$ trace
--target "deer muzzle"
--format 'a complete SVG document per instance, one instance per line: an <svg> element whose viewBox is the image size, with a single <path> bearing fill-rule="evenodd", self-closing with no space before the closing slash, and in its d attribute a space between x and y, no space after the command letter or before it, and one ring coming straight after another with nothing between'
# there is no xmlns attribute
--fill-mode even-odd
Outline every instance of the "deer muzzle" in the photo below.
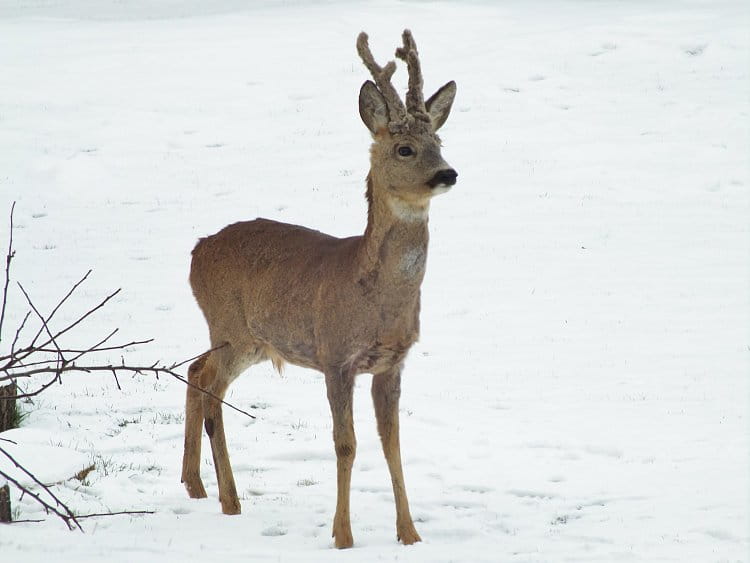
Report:
<svg viewBox="0 0 750 563"><path fill-rule="evenodd" d="M431 180L426 183L432 188L443 187L449 187L455 185L458 174L453 168L438 171Z"/></svg>

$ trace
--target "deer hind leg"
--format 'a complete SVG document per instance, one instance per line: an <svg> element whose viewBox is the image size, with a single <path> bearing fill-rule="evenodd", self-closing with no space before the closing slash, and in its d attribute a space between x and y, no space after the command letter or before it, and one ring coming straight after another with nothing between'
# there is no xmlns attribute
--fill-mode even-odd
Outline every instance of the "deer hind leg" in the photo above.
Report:
<svg viewBox="0 0 750 563"><path fill-rule="evenodd" d="M205 370L213 369L215 374L205 387L207 394L203 394L202 401L204 425L210 441L219 491L219 499L224 514L233 515L241 513L241 509L228 453L223 420L222 403L215 398L223 399L230 384L248 366L261 360L262 356L257 347L226 343L225 347L212 351Z"/></svg>
<svg viewBox="0 0 750 563"><path fill-rule="evenodd" d="M201 441L202 435L203 417L202 394L201 390L216 374L205 371L207 356L203 356L191 364L188 370L188 382L186 398L185 433L183 463L181 480L185 485L190 498L205 498L207 495L200 476Z"/></svg>
<svg viewBox="0 0 750 563"><path fill-rule="evenodd" d="M401 366L396 366L389 371L373 376L371 392L373 398L379 433L391 477L395 500L397 517L396 521L397 537L403 544L408 545L422 541L414 526L409 507L404 481L400 450L399 427L399 408L401 373Z"/></svg>
<svg viewBox="0 0 750 563"><path fill-rule="evenodd" d="M353 389L354 377L347 372L332 372L326 374L326 381L327 393L333 420L333 434L337 463L337 502L332 534L337 548L347 548L353 545L350 517L350 488L352 468L356 451L356 441L353 423Z"/></svg>

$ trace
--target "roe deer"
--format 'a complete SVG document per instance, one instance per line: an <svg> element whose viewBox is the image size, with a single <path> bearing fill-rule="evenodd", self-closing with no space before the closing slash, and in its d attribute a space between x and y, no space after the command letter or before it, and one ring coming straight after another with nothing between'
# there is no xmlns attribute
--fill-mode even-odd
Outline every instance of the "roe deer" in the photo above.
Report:
<svg viewBox="0 0 750 563"><path fill-rule="evenodd" d="M252 364L270 359L278 370L286 362L318 370L324 374L333 422L333 435L337 465L337 501L332 533L337 549L353 546L349 507L351 474L356 447L352 410L354 378L361 373L373 373L372 390L377 424L395 495L397 536L405 545L421 541L410 514L402 470L399 439L399 401L402 363L419 334L420 286L424 277L428 238L428 211L431 198L455 185L457 173L443 160L436 132L447 119L457 90L453 80L424 102L421 69L415 42L409 30L405 30L395 56L407 62L409 81L404 105L390 80L396 68L394 60L381 67L374 60L364 31L357 39L357 51L375 80L363 83L359 96L359 115L372 134L371 167L367 179L368 220L364 235L340 239L299 226L262 219L232 224L216 234L200 240L193 251L190 278L191 288L208 324L213 350L190 365L186 404L185 438L182 479L191 498L207 497L199 474L202 421L210 439L222 510L227 515L241 512L227 450L220 399L224 397L230 383Z"/></svg>

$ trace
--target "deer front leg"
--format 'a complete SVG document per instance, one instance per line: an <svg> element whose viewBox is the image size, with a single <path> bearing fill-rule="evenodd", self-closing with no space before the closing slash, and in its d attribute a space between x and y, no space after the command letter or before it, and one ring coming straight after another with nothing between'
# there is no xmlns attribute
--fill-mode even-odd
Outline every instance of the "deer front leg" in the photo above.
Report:
<svg viewBox="0 0 750 563"><path fill-rule="evenodd" d="M208 357L204 356L192 363L188 370L188 382L186 398L185 429L184 451L181 480L185 485L190 498L205 498L207 495L200 476L200 463L203 417L202 394L199 388L203 388L202 375Z"/></svg>
<svg viewBox="0 0 750 563"><path fill-rule="evenodd" d="M350 517L350 487L352 468L356 450L356 440L354 432L352 403L354 376L344 372L333 372L326 374L327 393L333 420L333 434L337 463L337 502L332 534L337 548L347 548L353 545Z"/></svg>
<svg viewBox="0 0 750 563"><path fill-rule="evenodd" d="M414 526L409 507L404 481L401 459L399 433L399 407L401 375L401 366L397 366L386 372L373 376L371 392L373 398L378 427L386 460L390 471L395 500L397 517L396 521L397 537L403 544L408 545L422 541Z"/></svg>

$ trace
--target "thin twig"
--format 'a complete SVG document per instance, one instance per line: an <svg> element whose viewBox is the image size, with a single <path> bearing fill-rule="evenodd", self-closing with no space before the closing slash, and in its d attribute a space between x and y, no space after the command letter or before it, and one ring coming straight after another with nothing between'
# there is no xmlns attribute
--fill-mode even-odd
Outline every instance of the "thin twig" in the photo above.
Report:
<svg viewBox="0 0 750 563"><path fill-rule="evenodd" d="M40 348L46 347L63 334L69 331L95 312L100 309L110 301L115 296L121 292L121 287L106 297L97 305L85 313L72 323L63 329L54 334L50 339L38 346Z"/></svg>
<svg viewBox="0 0 750 563"><path fill-rule="evenodd" d="M96 513L80 515L76 515L76 519L81 519L97 517L101 517L121 515L131 515L154 514L156 511L148 510L134 510L132 511L121 511L102 513Z"/></svg>
<svg viewBox="0 0 750 563"><path fill-rule="evenodd" d="M28 311L24 317L21 323L16 331L14 339L11 345L10 352L10 357L13 357L14 355L15 348L21 333L24 328L27 321L31 314L31 311Z"/></svg>
<svg viewBox="0 0 750 563"><path fill-rule="evenodd" d="M151 343L155 340L152 338L147 340L133 341L118 345L114 345L106 347L102 347L98 345L85 350L81 349L70 349L64 348L60 350L64 353L70 353L74 354L89 353L108 351L121 350L129 348L134 346ZM54 353L57 351L49 348L38 348L38 352ZM71 361L73 361L77 358L72 358Z"/></svg>
<svg viewBox="0 0 750 563"><path fill-rule="evenodd" d="M71 358L71 362L74 362L85 354L90 353L97 349L101 345L105 343L120 330L116 328L101 340L92 346L88 349L78 352L75 357Z"/></svg>
<svg viewBox="0 0 750 563"><path fill-rule="evenodd" d="M45 321L49 323L59 309L76 290L88 277L92 271L90 268L83 277L77 282L76 282L63 298L59 301ZM38 338L43 330L41 327L39 331L36 335L32 340L31 348L35 347L36 342ZM40 347L43 347L50 343L48 342Z"/></svg>
<svg viewBox="0 0 750 563"><path fill-rule="evenodd" d="M20 399L31 398L36 396L40 394L50 387L58 381L58 376L56 372L54 376L50 381L46 383L36 390L32 392L17 393L16 395L9 397L0 397L0 400L5 400Z"/></svg>
<svg viewBox="0 0 750 563"><path fill-rule="evenodd" d="M44 317L35 306L25 289L19 281L17 284L27 301L27 302L42 324L42 327L49 337L56 349L57 355L57 363L59 368L63 368L68 364L68 363L57 343L56 337L54 336L49 328L48 324ZM57 377L58 381L61 381L60 374L62 370L58 369L57 372Z"/></svg>
<svg viewBox="0 0 750 563"><path fill-rule="evenodd" d="M212 348L202 353L197 355L178 363L176 363L170 366L170 369L175 369L200 358L206 356L212 352L223 348L229 345L225 342L218 346Z"/></svg>
<svg viewBox="0 0 750 563"><path fill-rule="evenodd" d="M59 510L54 506L45 501L40 495L31 490L0 469L0 475L10 482L24 494L29 494L48 511L50 511L54 513L63 520L70 530L75 529L71 522L81 531L83 531L76 517L66 504L61 501L51 490L48 486L39 481L36 476L19 463L13 456L0 446L0 453L4 454L16 467L22 471L38 485L51 497L64 513Z"/></svg>
<svg viewBox="0 0 750 563"><path fill-rule="evenodd" d="M13 250L13 215L16 202L14 201L11 206L9 240L8 251L6 257L5 279L3 291L2 307L0 311L0 343L2 340L2 330L4 321L7 302L7 295L10 278L10 270L11 262L15 254Z"/></svg>
<svg viewBox="0 0 750 563"><path fill-rule="evenodd" d="M118 390L121 391L122 389L120 385L116 370L114 369L111 370L117 386Z"/></svg>
<svg viewBox="0 0 750 563"><path fill-rule="evenodd" d="M83 372L87 373L98 372L126 372L144 375L148 373L155 375L166 374L207 395L233 410L251 418L255 419L255 416L224 400L220 397L193 383L174 371L174 366L159 366L155 364L149 366L107 365L99 365L85 366L74 364L69 364L62 366L41 367L26 371L19 375L13 375L13 377L28 377L41 374L53 374L54 378L35 391L16 395L14 398L24 398L36 396L56 382L62 373L73 372Z"/></svg>

